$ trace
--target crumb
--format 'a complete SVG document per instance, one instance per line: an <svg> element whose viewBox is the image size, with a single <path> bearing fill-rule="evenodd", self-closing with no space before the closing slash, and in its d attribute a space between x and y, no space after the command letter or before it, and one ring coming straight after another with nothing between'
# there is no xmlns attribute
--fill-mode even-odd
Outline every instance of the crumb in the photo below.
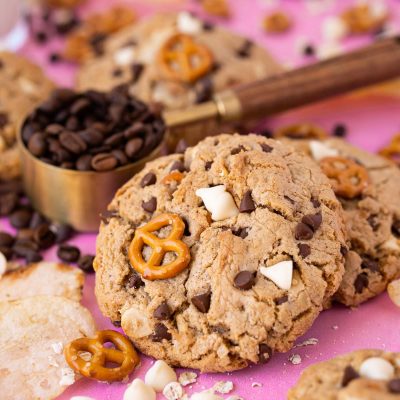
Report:
<svg viewBox="0 0 400 400"><path fill-rule="evenodd" d="M262 387L262 384L258 382L254 382L250 385L254 388L259 387Z"/></svg>
<svg viewBox="0 0 400 400"><path fill-rule="evenodd" d="M320 339L314 338L310 338L294 346L293 348L299 347L303 347L307 346L314 345L318 344L319 340Z"/></svg>
<svg viewBox="0 0 400 400"><path fill-rule="evenodd" d="M52 344L51 345L51 346L53 350L56 354L62 354L63 350L63 344L61 342L57 342Z"/></svg>
<svg viewBox="0 0 400 400"><path fill-rule="evenodd" d="M181 400L185 394L183 389L180 383L176 382L171 382L165 386L164 391L163 389L163 394L167 400Z"/></svg>
<svg viewBox="0 0 400 400"><path fill-rule="evenodd" d="M67 367L68 368L62 368L61 371L61 378L59 382L59 385L62 386L68 386L72 385L75 381L75 374L73 370L71 368Z"/></svg>
<svg viewBox="0 0 400 400"><path fill-rule="evenodd" d="M213 390L217 392L222 394L226 394L232 391L233 389L233 382L231 381L219 381L213 386Z"/></svg>
<svg viewBox="0 0 400 400"><path fill-rule="evenodd" d="M180 374L178 379L179 383L183 386L186 386L192 383L195 383L197 379L197 374L193 372L185 372L181 374Z"/></svg>
<svg viewBox="0 0 400 400"><path fill-rule="evenodd" d="M291 356L290 354L289 360L293 365L297 365L301 363L302 361L301 356L298 354L292 354Z"/></svg>

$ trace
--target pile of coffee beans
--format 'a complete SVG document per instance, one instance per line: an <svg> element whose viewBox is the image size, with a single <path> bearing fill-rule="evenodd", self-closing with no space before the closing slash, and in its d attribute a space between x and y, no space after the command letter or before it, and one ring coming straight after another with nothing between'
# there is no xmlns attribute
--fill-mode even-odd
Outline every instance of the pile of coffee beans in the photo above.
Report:
<svg viewBox="0 0 400 400"><path fill-rule="evenodd" d="M15 236L5 231L0 231L0 252L5 256L7 260L24 259L27 263L40 262L43 258L41 252L48 249L54 245L59 245L57 255L61 261L76 263L83 271L88 273L93 272L93 255L82 255L78 248L64 243L70 239L74 233L73 229L69 226L64 224L53 223L43 216L34 210L25 197L23 191L22 185L20 181L12 181L8 182L0 182L0 217L8 217L10 225L16 230Z"/></svg>
<svg viewBox="0 0 400 400"><path fill-rule="evenodd" d="M81 93L68 89L56 89L47 101L43 103L27 118L22 129L22 138L27 148L34 156L47 163L63 168L84 171L108 171L136 161L146 156L161 143L166 128L164 122L154 106L152 110L145 104L129 94L128 85L121 85L106 93L91 90Z"/></svg>

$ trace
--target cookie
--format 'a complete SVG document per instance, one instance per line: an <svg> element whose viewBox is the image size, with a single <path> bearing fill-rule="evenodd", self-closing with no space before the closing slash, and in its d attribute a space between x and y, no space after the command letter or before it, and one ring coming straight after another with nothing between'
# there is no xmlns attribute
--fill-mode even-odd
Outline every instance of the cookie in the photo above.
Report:
<svg viewBox="0 0 400 400"><path fill-rule="evenodd" d="M46 78L40 68L22 57L9 52L0 52L0 164L0 180L10 180L20 175L20 165L19 156L16 143L16 137L19 129L26 115L33 110L35 106L45 99L54 87L54 84Z"/></svg>
<svg viewBox="0 0 400 400"><path fill-rule="evenodd" d="M385 290L388 283L400 275L400 206L398 202L400 195L400 172L396 166L386 159L359 149L340 139L328 139L324 141L309 141L295 140L290 143L298 148L305 151L313 157L332 178L332 183L344 210L348 235L350 243L345 265L346 269L341 285L335 297L339 301L349 306L355 306L377 295ZM332 165L327 165L326 160L334 159L339 157L336 168L332 169ZM344 165L344 161L350 169L346 171L339 171ZM342 184L337 185L340 179ZM351 182L354 178L357 182ZM350 183L350 187L344 187ZM361 181L365 180L364 185Z"/></svg>
<svg viewBox="0 0 400 400"><path fill-rule="evenodd" d="M89 311L76 302L63 297L53 296L35 296L14 301L0 302L0 355L2 362L2 367L0 371L1 400L14 400L51 399L56 397L61 393L78 378L68 366L63 354L63 347L71 341L83 336L92 336L95 332L95 324Z"/></svg>
<svg viewBox="0 0 400 400"><path fill-rule="evenodd" d="M334 358L330 360L315 364L305 369L296 385L288 392L288 400L318 400L322 399L337 400L396 400L400 399L400 353L392 353L379 350L360 350Z"/></svg>
<svg viewBox="0 0 400 400"><path fill-rule="evenodd" d="M80 69L77 80L77 86L80 90L85 89L109 90L113 86L129 82L134 93L146 102L155 102L169 109L177 109L209 100L215 92L271 75L280 71L280 67L264 49L249 40L232 33L222 28L205 23L185 12L177 14L163 14L154 16L111 36L104 44L104 55L86 63Z"/></svg>
<svg viewBox="0 0 400 400"><path fill-rule="evenodd" d="M124 330L142 352L177 366L197 368L203 371L228 371L245 367L250 363L266 363L274 351L284 352L290 349L294 341L309 328L321 310L323 303L338 289L344 269L341 249L345 243L341 208L326 178L311 160L287 146L260 136L221 135L206 139L184 153L163 157L151 162L118 191L110 206L111 218L100 227L95 263L96 275L95 293L102 313L113 321L120 321ZM153 261L168 250L159 267ZM160 249L155 255L145 243Z"/></svg>

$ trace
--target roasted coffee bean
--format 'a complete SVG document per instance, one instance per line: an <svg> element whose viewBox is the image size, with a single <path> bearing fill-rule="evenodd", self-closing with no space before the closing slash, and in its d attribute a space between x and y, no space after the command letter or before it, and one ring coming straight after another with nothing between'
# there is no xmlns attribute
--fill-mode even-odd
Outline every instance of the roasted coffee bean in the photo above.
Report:
<svg viewBox="0 0 400 400"><path fill-rule="evenodd" d="M309 245L303 243L299 243L298 246L299 251L299 255L303 258L304 258L308 257L311 253L311 249Z"/></svg>
<svg viewBox="0 0 400 400"><path fill-rule="evenodd" d="M76 169L80 171L87 171L92 170L92 162L93 156L89 154L83 154L85 155L81 155L76 162Z"/></svg>
<svg viewBox="0 0 400 400"><path fill-rule="evenodd" d="M259 363L261 364L265 364L269 362L272 356L273 352L271 348L266 344L263 343L259 345L259 351L258 355Z"/></svg>
<svg viewBox="0 0 400 400"><path fill-rule="evenodd" d="M78 130L79 126L79 122L78 118L74 116L70 116L67 120L65 124L65 128L70 131L74 131Z"/></svg>
<svg viewBox="0 0 400 400"><path fill-rule="evenodd" d="M138 289L143 286L145 285L140 276L136 273L132 273L129 278L127 282L127 286L130 288Z"/></svg>
<svg viewBox="0 0 400 400"><path fill-rule="evenodd" d="M14 254L13 249L10 247L0 246L0 253L2 253L7 260L11 260Z"/></svg>
<svg viewBox="0 0 400 400"><path fill-rule="evenodd" d="M247 290L251 289L254 285L255 283L255 273L250 271L242 271L236 275L234 279L234 286L239 289L242 290Z"/></svg>
<svg viewBox="0 0 400 400"><path fill-rule="evenodd" d="M94 268L93 263L95 256L91 255L85 255L81 257L80 257L77 264L80 269L86 273L92 273L94 272Z"/></svg>
<svg viewBox="0 0 400 400"><path fill-rule="evenodd" d="M141 122L135 122L133 125L124 131L124 137L129 140L130 139L137 137L142 134L145 133L146 133L147 127Z"/></svg>
<svg viewBox="0 0 400 400"><path fill-rule="evenodd" d="M30 209L25 208L21 208L21 209L15 211L11 214L10 219L10 223L14 228L19 229L25 228L29 227L30 223L33 213Z"/></svg>
<svg viewBox="0 0 400 400"><path fill-rule="evenodd" d="M34 133L30 138L28 142L28 148L29 150L34 156L39 157L43 156L46 153L47 149L47 144L45 140L44 135L41 133Z"/></svg>
<svg viewBox="0 0 400 400"><path fill-rule="evenodd" d="M40 249L47 249L52 246L55 242L56 237L55 235L51 230L49 224L43 223L34 230L33 237L34 241L39 245Z"/></svg>
<svg viewBox="0 0 400 400"><path fill-rule="evenodd" d="M63 147L67 150L74 154L80 154L87 150L87 145L85 141L77 134L71 132L65 131L60 134L60 142Z"/></svg>
<svg viewBox="0 0 400 400"><path fill-rule="evenodd" d="M156 176L154 173L150 172L143 177L140 184L142 188L143 188L147 186L154 185L156 182Z"/></svg>
<svg viewBox="0 0 400 400"><path fill-rule="evenodd" d="M79 98L72 104L70 108L70 112L73 114L79 114L81 113L90 107L90 103L88 99L84 98Z"/></svg>
<svg viewBox="0 0 400 400"><path fill-rule="evenodd" d="M57 253L58 258L63 261L68 262L77 262L80 257L80 249L75 246L65 244L61 244L58 248Z"/></svg>
<svg viewBox="0 0 400 400"><path fill-rule="evenodd" d="M309 226L302 222L301 222L299 223L298 223L295 229L295 236L296 240L310 240L313 236L314 232L313 231Z"/></svg>
<svg viewBox="0 0 400 400"><path fill-rule="evenodd" d="M118 164L118 162L114 155L110 153L101 153L94 156L91 163L92 168L96 171L102 172L103 171L108 171L114 169Z"/></svg>
<svg viewBox="0 0 400 400"><path fill-rule="evenodd" d="M28 251L25 256L25 260L28 264L33 263L39 262L43 260L43 258L41 254L37 252L33 251Z"/></svg>
<svg viewBox="0 0 400 400"><path fill-rule="evenodd" d="M112 149L111 146L105 145L101 145L103 146L94 147L89 149L89 153L93 155L97 155L103 153L107 153L111 152Z"/></svg>
<svg viewBox="0 0 400 400"><path fill-rule="evenodd" d="M103 142L103 134L98 130L92 127L88 128L88 129L78 132L78 135L90 146L97 146L102 144Z"/></svg>
<svg viewBox="0 0 400 400"><path fill-rule="evenodd" d="M203 313L207 313L209 311L211 300L211 292L207 292L202 294L192 297L191 301L192 303L197 309L198 310Z"/></svg>
<svg viewBox="0 0 400 400"><path fill-rule="evenodd" d="M13 193L14 194L19 195L23 194L23 188L22 181L20 180L12 180L10 181L4 182L0 182L0 195Z"/></svg>
<svg viewBox="0 0 400 400"><path fill-rule="evenodd" d="M12 244L13 246L15 240L14 237L10 234L6 232L0 232L0 246L3 247L12 247Z"/></svg>
<svg viewBox="0 0 400 400"><path fill-rule="evenodd" d="M30 253L39 251L39 246L33 240L21 239L17 239L14 244L13 246L13 250L16 256L24 258Z"/></svg>
<svg viewBox="0 0 400 400"><path fill-rule="evenodd" d="M153 314L156 319L163 320L168 320L171 318L172 314L167 302L163 302L156 308Z"/></svg>
<svg viewBox="0 0 400 400"><path fill-rule="evenodd" d="M72 227L66 224L62 224L56 223L51 225L51 229L54 233L55 235L55 242L59 244L64 242L70 239L73 235L74 231Z"/></svg>
<svg viewBox="0 0 400 400"><path fill-rule="evenodd" d="M33 239L34 233L34 229L28 228L24 229L20 229L17 234L17 240L35 240Z"/></svg>
<svg viewBox="0 0 400 400"><path fill-rule="evenodd" d="M345 369L343 374L342 381L341 383L342 387L346 387L352 380L360 378L360 376L356 370L350 365L347 365Z"/></svg>
<svg viewBox="0 0 400 400"><path fill-rule="evenodd" d="M168 329L165 325L161 323L157 323L155 326L154 332L151 337L152 337L152 341L157 342L161 342L164 340L168 340L168 341L172 339L172 335L169 333Z"/></svg>
<svg viewBox="0 0 400 400"><path fill-rule="evenodd" d="M12 193L4 194L0 195L0 216L7 216L13 212L16 208L18 205L19 200L17 195L18 194L10 192Z"/></svg>
<svg viewBox="0 0 400 400"><path fill-rule="evenodd" d="M143 145L143 140L140 138L134 138L130 140L129 141L125 147L125 152L129 158L133 158L138 154L141 149Z"/></svg>
<svg viewBox="0 0 400 400"><path fill-rule="evenodd" d="M22 129L22 137L25 143L26 145L30 139L32 135L40 129L40 124L27 121L29 122L25 123Z"/></svg>
<svg viewBox="0 0 400 400"><path fill-rule="evenodd" d="M247 190L249 191L245 192L242 199L239 207L239 211L245 213L250 213L256 209L255 203L254 202L252 198L252 192L251 190Z"/></svg>
<svg viewBox="0 0 400 400"><path fill-rule="evenodd" d="M104 142L107 145L114 147L116 147L120 145L124 142L124 136L123 132L118 132L120 133L116 133L108 137Z"/></svg>
<svg viewBox="0 0 400 400"><path fill-rule="evenodd" d="M111 153L117 160L118 161L118 165L122 166L128 164L129 162L129 160L125 153L121 150L117 149L113 150L112 149Z"/></svg>
<svg viewBox="0 0 400 400"><path fill-rule="evenodd" d="M157 206L157 199L154 197L151 198L151 199L147 201L143 201L142 204L142 208L146 211L150 213L152 213L156 210Z"/></svg>

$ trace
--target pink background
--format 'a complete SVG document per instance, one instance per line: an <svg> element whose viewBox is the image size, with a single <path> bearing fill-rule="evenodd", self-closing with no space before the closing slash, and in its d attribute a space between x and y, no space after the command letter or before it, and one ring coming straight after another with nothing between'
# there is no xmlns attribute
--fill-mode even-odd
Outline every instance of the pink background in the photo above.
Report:
<svg viewBox="0 0 400 400"><path fill-rule="evenodd" d="M251 367L239 372L227 374L202 374L188 392L200 391L209 388L216 382L222 380L232 380L235 385L234 393L242 396L247 400L277 400L284 399L288 390L296 381L301 371L310 364L349 351L362 348L379 348L400 352L400 310L391 303L385 293L354 310L338 306L321 314L311 330L297 342L312 338L320 339L317 345L294 349L286 354L275 354L268 365ZM380 97L367 98L338 99L269 119L268 126L275 127L291 121L310 121L320 124L329 130L338 122L345 123L349 131L349 141L373 152L389 141L391 136L400 131L400 98ZM228 21L209 18L249 37L266 46L281 63L299 65L309 61L299 54L295 43L300 36L316 46L321 39L321 22L329 15L335 15L342 9L355 2L344 0L337 1L323 13L314 14L306 7L305 1L281 0L279 8L288 12L295 20L295 27L287 35L267 36L260 27L262 15L274 9L267 0L230 0L233 18ZM46 47L39 47L29 42L21 52L45 67L52 78L62 85L73 85L74 67L65 64L47 65L47 54L61 47L59 41L54 39ZM66 400L75 395L87 395L99 400L108 399L113 400L122 399L126 384L105 384L83 379L67 389L60 399ZM186 8L199 11L198 4L176 1L168 5L166 1L124 1L135 9L140 16L148 15L159 9L168 10ZM93 293L93 275L86 279L83 303L92 311L100 328L114 328L99 312ZM71 242L79 246L83 252L95 253L95 235L83 234L74 238ZM104 0L93 1L82 8L82 15L105 8L115 2ZM359 38L346 39L344 43L346 48L353 48L371 41L371 36L366 35ZM396 0L388 1L393 21L400 25L400 2ZM153 360L143 356L141 367L132 374L131 378L143 377ZM299 354L302 359L301 365L292 365L287 358L292 354ZM56 261L55 248L47 253L47 259ZM261 387L252 387L253 382L262 383ZM10 229L2 221L1 229Z"/></svg>

